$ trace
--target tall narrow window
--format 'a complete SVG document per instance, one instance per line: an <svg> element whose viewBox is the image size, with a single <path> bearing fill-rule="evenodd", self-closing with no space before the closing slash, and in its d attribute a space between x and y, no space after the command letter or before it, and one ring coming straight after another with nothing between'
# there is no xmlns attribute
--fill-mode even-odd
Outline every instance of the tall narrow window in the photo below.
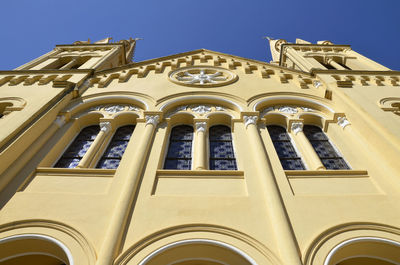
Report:
<svg viewBox="0 0 400 265"><path fill-rule="evenodd" d="M97 124L93 126L90 126L83 129L71 144L58 161L55 165L56 168L75 168L83 157L93 142L99 132L100 128Z"/></svg>
<svg viewBox="0 0 400 265"><path fill-rule="evenodd" d="M124 153L135 127L134 125L127 125L129 126L124 126L117 129L115 133L103 155L95 168L114 169L118 168L121 159Z"/></svg>
<svg viewBox="0 0 400 265"><path fill-rule="evenodd" d="M292 145L290 137L285 128L275 125L268 125L267 128L272 141L279 158L282 166L284 170L304 170L305 168L303 163L301 159L297 153L293 145Z"/></svg>
<svg viewBox="0 0 400 265"><path fill-rule="evenodd" d="M220 125L212 126L209 130L209 145L210 149L209 166L210 170L237 170L237 166L232 143L232 137L230 128L226 126Z"/></svg>
<svg viewBox="0 0 400 265"><path fill-rule="evenodd" d="M191 169L192 153L193 131L193 127L185 125L180 125L172 128L170 137L168 150L164 165L164 169L168 169L189 170Z"/></svg>
<svg viewBox="0 0 400 265"><path fill-rule="evenodd" d="M323 131L319 127L311 125L304 125L303 131L307 138L310 142L326 169L349 169L349 167L341 155L337 153L337 152L330 142L328 138Z"/></svg>

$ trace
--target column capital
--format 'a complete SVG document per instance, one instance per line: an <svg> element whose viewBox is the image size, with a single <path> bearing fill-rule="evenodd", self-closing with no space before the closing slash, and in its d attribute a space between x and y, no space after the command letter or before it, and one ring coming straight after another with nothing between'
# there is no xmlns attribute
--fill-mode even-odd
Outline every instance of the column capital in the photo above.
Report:
<svg viewBox="0 0 400 265"><path fill-rule="evenodd" d="M195 124L196 132L205 132L207 128L207 122L196 122Z"/></svg>
<svg viewBox="0 0 400 265"><path fill-rule="evenodd" d="M54 121L54 125L55 123L60 129L66 122L66 117L63 115L58 115Z"/></svg>
<svg viewBox="0 0 400 265"><path fill-rule="evenodd" d="M105 122L100 122L100 130L104 132L104 133L108 133L111 129L111 123L107 121Z"/></svg>
<svg viewBox="0 0 400 265"><path fill-rule="evenodd" d="M337 120L337 124L343 128L343 130L346 126L351 124L347 119L347 118L343 116L344 117L338 117Z"/></svg>
<svg viewBox="0 0 400 265"><path fill-rule="evenodd" d="M252 124L256 125L258 118L258 116L243 116L244 124L245 122L245 125L246 129L248 125Z"/></svg>
<svg viewBox="0 0 400 265"><path fill-rule="evenodd" d="M151 125L157 126L157 125L159 122L160 116L158 115L146 115L145 118L146 122L146 126L148 124L153 124Z"/></svg>
<svg viewBox="0 0 400 265"><path fill-rule="evenodd" d="M295 135L300 132L303 131L303 124L304 126L303 122L293 122L291 125L291 131L294 132Z"/></svg>

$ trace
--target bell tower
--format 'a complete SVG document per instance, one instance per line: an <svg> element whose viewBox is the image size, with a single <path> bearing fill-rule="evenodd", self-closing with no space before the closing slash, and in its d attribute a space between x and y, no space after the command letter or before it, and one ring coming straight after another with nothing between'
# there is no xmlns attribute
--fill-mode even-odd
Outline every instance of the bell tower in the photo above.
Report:
<svg viewBox="0 0 400 265"><path fill-rule="evenodd" d="M347 70L370 71L386 71L391 69L389 69L352 50L350 45L337 45L328 40L318 41L315 45L309 42L301 39L296 39L296 43L289 43L283 39L274 40L269 38L270 47L273 60L271 63L298 70L309 72L313 69L328 70Z"/></svg>
<svg viewBox="0 0 400 265"><path fill-rule="evenodd" d="M112 38L107 38L102 40L91 43L91 41L77 41L72 44L62 45L58 45L50 52L40 57L17 68L14 70L59 70L82 69L90 69L103 70L131 63L137 39L122 40L118 42L112 42Z"/></svg>

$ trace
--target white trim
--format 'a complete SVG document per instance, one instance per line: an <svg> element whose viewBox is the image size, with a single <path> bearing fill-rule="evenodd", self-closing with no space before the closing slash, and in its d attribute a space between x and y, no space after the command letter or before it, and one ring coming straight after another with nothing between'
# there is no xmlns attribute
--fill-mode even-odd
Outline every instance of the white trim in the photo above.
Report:
<svg viewBox="0 0 400 265"><path fill-rule="evenodd" d="M384 258L368 255L357 255L355 256L347 257L340 260L339 260L338 264L339 263L346 260L353 258L371 258L379 260L382 260L395 265L400 265L400 263L399 263L395 261Z"/></svg>
<svg viewBox="0 0 400 265"><path fill-rule="evenodd" d="M277 97L272 96L270 97L269 97L260 101L259 101L254 105L253 110L256 111L257 107L262 103L269 101L276 100L285 100L289 99L290 100L295 100L301 102L301 101L306 102L312 103L323 107L326 109L327 109L332 113L334 113L334 110L327 106L319 102L313 100L302 98L300 97L302 96L275 96Z"/></svg>
<svg viewBox="0 0 400 265"><path fill-rule="evenodd" d="M332 257L337 251L343 247L354 243L361 242L381 242L389 244L394 245L400 248L400 243L392 240L380 238L372 237L357 237L359 238L355 238L347 240L339 244L332 249L327 256L324 262L324 265L329 265L329 263Z"/></svg>
<svg viewBox="0 0 400 265"><path fill-rule="evenodd" d="M42 252L26 252L18 254L10 256L9 256L3 259L0 259L0 262L3 262L11 259L20 257L30 255L40 255L52 257L56 259L65 263L65 261L64 260L60 260L60 258L54 255L48 253Z"/></svg>
<svg viewBox="0 0 400 265"><path fill-rule="evenodd" d="M184 240L172 243L169 244L158 249L147 256L137 265L145 265L149 261L155 256L162 253L171 248L183 245L194 244L204 244L215 245L223 247L233 251L234 252L238 254L244 258L252 265L258 265L251 257L239 249L226 243L221 242L213 240L205 239L190 239L188 240Z"/></svg>
<svg viewBox="0 0 400 265"><path fill-rule="evenodd" d="M0 244L5 243L11 241L27 239L39 239L52 242L58 246L63 250L66 255L68 259L68 265L74 265L74 263L72 255L69 249L61 242L56 239L53 238L45 235L33 234L24 234L20 235L16 235L1 239L0 240ZM48 253L49 257L51 254L49 255ZM2 261L1 259L0 262Z"/></svg>
<svg viewBox="0 0 400 265"><path fill-rule="evenodd" d="M222 262L214 259L206 258L195 258L197 259L192 258L188 258L186 259L182 259L171 262L173 263L166 264L169 265L173 265L181 262L190 261L209 261L223 265L229 265L228 263Z"/></svg>
<svg viewBox="0 0 400 265"><path fill-rule="evenodd" d="M243 111L242 107L236 103L227 99L217 98L219 97L203 96L191 96L187 97L181 97L177 99L167 102L163 105L160 107L160 111L162 111L168 106L172 104L180 101L185 102L186 100L197 99L209 99L217 101L221 101L229 103L235 106L240 110L238 111ZM210 104L210 105L212 104L208 103L206 104Z"/></svg>

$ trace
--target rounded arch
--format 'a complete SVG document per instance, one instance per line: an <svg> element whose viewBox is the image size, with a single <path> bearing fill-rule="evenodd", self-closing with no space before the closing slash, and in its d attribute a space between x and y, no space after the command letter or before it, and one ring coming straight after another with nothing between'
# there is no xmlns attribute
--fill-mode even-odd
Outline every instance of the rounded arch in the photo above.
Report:
<svg viewBox="0 0 400 265"><path fill-rule="evenodd" d="M0 251L0 263L13 257L21 257L26 256L27 252L34 254L40 253L43 256L49 257L49 259L55 261L59 260L68 265L93 265L96 260L96 253L91 243L87 240L85 236L75 229L65 224L58 222L46 220L23 220L0 225L0 247L3 251Z"/></svg>
<svg viewBox="0 0 400 265"><path fill-rule="evenodd" d="M159 109L161 110L165 109L164 105L169 105L175 101L188 100L194 100L194 103L197 103L202 100L208 102L215 100L220 102L224 102L232 107L234 109L239 111L243 111L243 106L245 106L246 102L243 98L226 93L207 91L209 92L201 91L192 91L190 92L178 93L167 96L157 100L156 106L160 106Z"/></svg>
<svg viewBox="0 0 400 265"><path fill-rule="evenodd" d="M271 94L262 94L264 95L259 95L250 99L249 102L249 106L255 111L261 111L266 108L277 105L293 105L308 108L312 110L316 110L324 113L328 115L335 112L328 102L324 102L324 100L320 98L308 95L309 94L302 94L292 95L282 94L276 95L278 94L269 95Z"/></svg>
<svg viewBox="0 0 400 265"><path fill-rule="evenodd" d="M0 247L2 250L0 254L0 263L5 265L10 264L16 264L20 262L30 262L34 263L37 261L44 265L47 264L52 265L57 263L61 265L62 264L74 265L74 261L70 250L61 242L53 237L37 234L22 234L18 235L15 235L0 239Z"/></svg>
<svg viewBox="0 0 400 265"><path fill-rule="evenodd" d="M126 105L131 106L132 110L138 111L149 110L149 104L153 101L146 96L137 93L115 92L108 92L104 93L100 93L92 95L85 96L74 101L65 108L62 112L68 112L72 116L76 115L76 114L85 110L93 108L94 110L98 106L109 106L111 107L121 105Z"/></svg>
<svg viewBox="0 0 400 265"><path fill-rule="evenodd" d="M400 264L400 256L398 255L400 252L400 242L394 241L389 239L374 237L358 237L356 238L352 238L340 243L331 250L324 262L324 265L356 265L362 262L366 263L366 262L377 265L389 265L391 264L396 265Z"/></svg>
<svg viewBox="0 0 400 265"><path fill-rule="evenodd" d="M386 111L391 111L400 110L400 97L387 97L389 98L384 98L379 101L378 103L379 107Z"/></svg>
<svg viewBox="0 0 400 265"><path fill-rule="evenodd" d="M20 110L24 107L26 106L26 102L24 99L17 97L4 97L0 98L0 104L7 104L6 110L10 110L11 111L16 110Z"/></svg>
<svg viewBox="0 0 400 265"><path fill-rule="evenodd" d="M219 264L224 265L224 264L239 265L258 265L254 259L241 250L229 244L215 240L205 239L187 239L171 243L162 247L151 253L142 260L138 265L152 265L158 264L157 261L160 260L169 264L178 264L185 265L185 263L193 261L211 261L215 264ZM212 263L204 263L208 265Z"/></svg>
<svg viewBox="0 0 400 265"><path fill-rule="evenodd" d="M400 264L400 256L395 259L389 253L400 253L400 229L392 226L375 223L349 223L333 227L323 232L311 243L304 256L304 265L315 265L319 264L330 265L348 265L357 264L362 261L371 262L375 260L372 264L382 265L395 264ZM383 263L376 263L376 261L382 261Z"/></svg>
<svg viewBox="0 0 400 265"><path fill-rule="evenodd" d="M243 111L243 107L238 103L229 98L212 96L197 95L193 96L179 96L168 99L164 101L160 101L158 104L163 104L159 108L160 111L168 112L177 107L182 105L189 104L207 104L220 105L228 108L237 112Z"/></svg>
<svg viewBox="0 0 400 265"><path fill-rule="evenodd" d="M289 126L289 121L288 117L280 113L269 113L264 116L266 126L267 125L275 125L283 127L285 129L287 129Z"/></svg>
<svg viewBox="0 0 400 265"><path fill-rule="evenodd" d="M208 125L210 127L218 125L224 125L229 127L233 130L233 126L231 126L233 117L230 113L217 113L213 112L215 113L211 113L206 116L209 120Z"/></svg>
<svg viewBox="0 0 400 265"><path fill-rule="evenodd" d="M194 253L196 253L196 247L199 243L211 245L212 247L222 248L218 250L234 252L247 262L243 264L277 265L281 263L274 253L261 243L255 239L244 233L225 227L213 225L199 224L188 224L179 226L166 228L160 231L157 231L141 240L137 244L133 245L118 257L115 262L116 265L123 265L140 264L140 262L147 265L151 265L145 262L162 253L164 249L170 249L176 246L184 246L193 243L189 248L194 247ZM187 265L182 261L190 261L194 259L186 257L177 257L177 259L167 265ZM218 261L217 265L224 264L232 264L228 262L223 263L215 257L206 257L205 255L204 259L209 261L214 260ZM199 253L203 250L198 249Z"/></svg>

